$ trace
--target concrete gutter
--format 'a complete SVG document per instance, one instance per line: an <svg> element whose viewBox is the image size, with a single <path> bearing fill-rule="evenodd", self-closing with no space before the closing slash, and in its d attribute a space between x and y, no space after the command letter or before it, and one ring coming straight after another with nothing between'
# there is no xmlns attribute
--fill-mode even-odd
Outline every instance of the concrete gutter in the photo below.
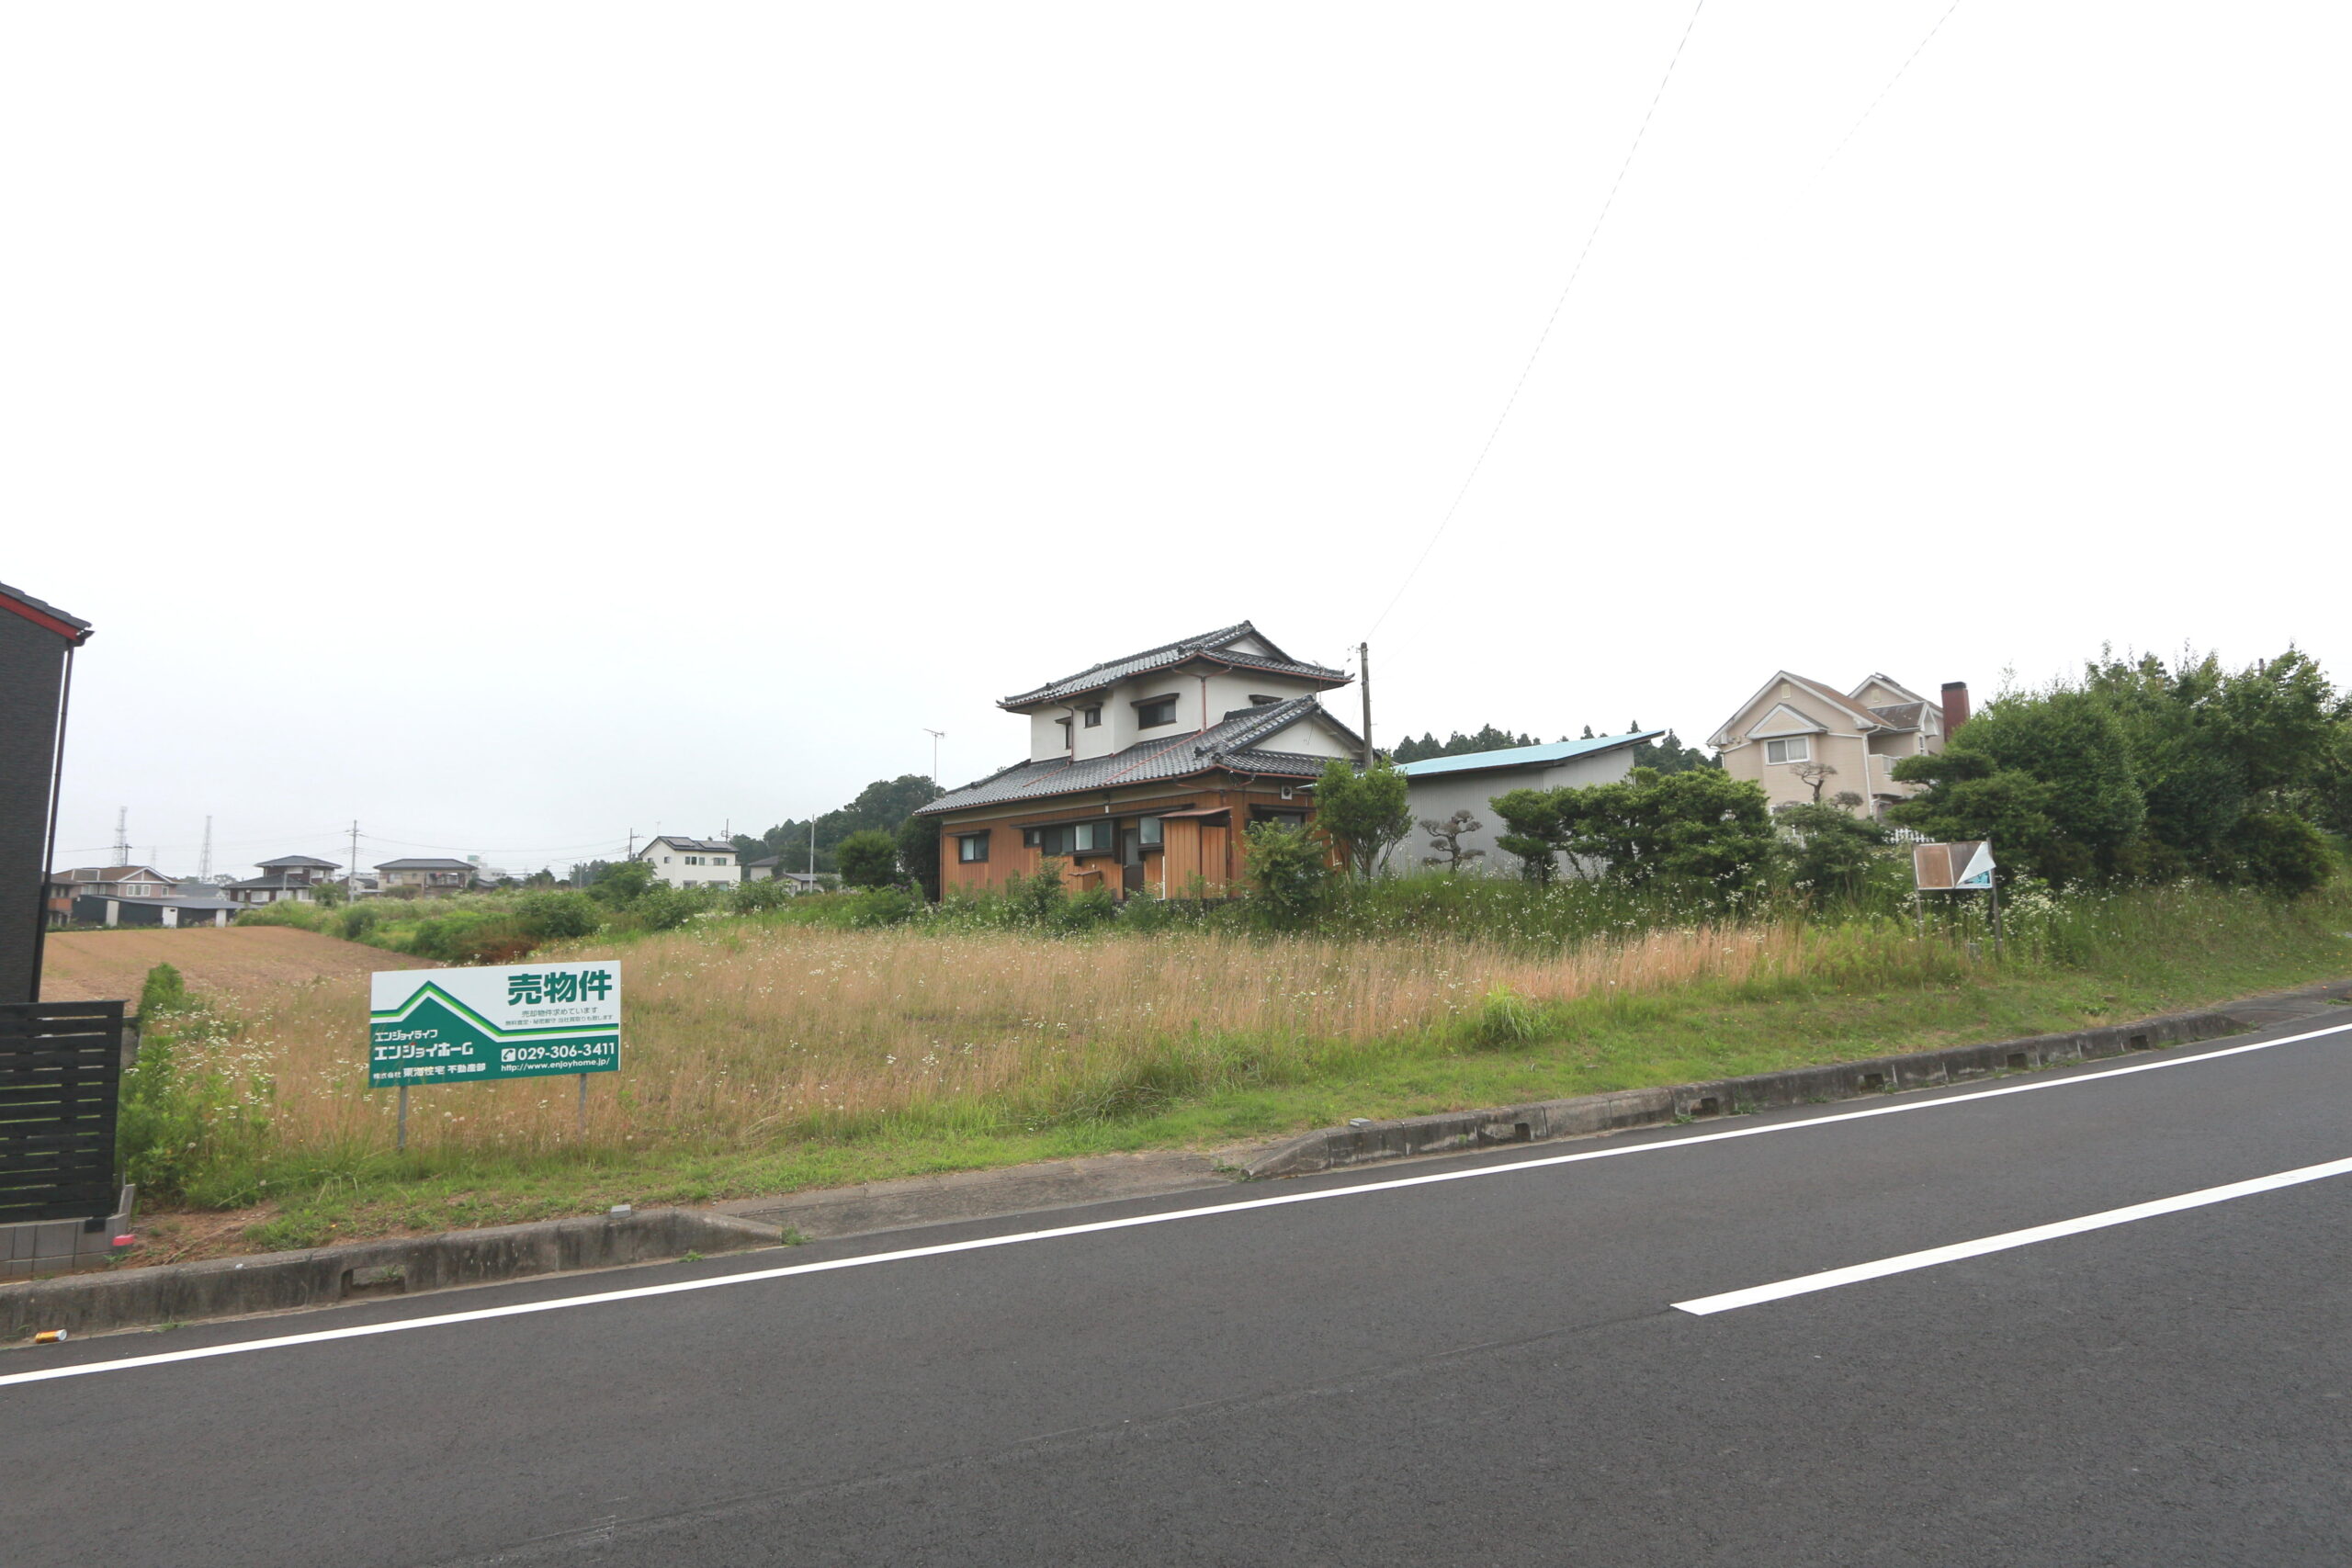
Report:
<svg viewBox="0 0 2352 1568"><path fill-rule="evenodd" d="M1934 1088L1979 1078L2211 1039L2335 1011L2332 1003L2352 997L2352 980L2251 999L2224 1010L2177 1014L2078 1032L1714 1080L1321 1129L1278 1143L1238 1163L1247 1179L1266 1179L1308 1174L1365 1163L1611 1133L1752 1111L1768 1107L1825 1102L1879 1093Z"/></svg>
<svg viewBox="0 0 2352 1568"><path fill-rule="evenodd" d="M315 1249L82 1274L0 1285L0 1343L58 1328L78 1335L201 1319L279 1311L458 1286L777 1245L781 1227L735 1216L682 1209L655 1209L329 1247Z"/></svg>

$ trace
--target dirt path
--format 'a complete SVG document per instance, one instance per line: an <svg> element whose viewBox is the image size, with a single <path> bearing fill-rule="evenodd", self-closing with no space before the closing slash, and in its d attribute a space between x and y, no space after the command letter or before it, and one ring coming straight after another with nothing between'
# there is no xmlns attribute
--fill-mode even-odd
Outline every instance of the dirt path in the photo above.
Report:
<svg viewBox="0 0 2352 1568"><path fill-rule="evenodd" d="M227 1001L241 1000L255 993L322 977L344 977L384 970L433 966L431 962L287 927L203 927L181 930L152 929L49 933L43 965L42 998L47 1000L123 1000L135 1004L148 969L165 961L178 967L189 989Z"/></svg>

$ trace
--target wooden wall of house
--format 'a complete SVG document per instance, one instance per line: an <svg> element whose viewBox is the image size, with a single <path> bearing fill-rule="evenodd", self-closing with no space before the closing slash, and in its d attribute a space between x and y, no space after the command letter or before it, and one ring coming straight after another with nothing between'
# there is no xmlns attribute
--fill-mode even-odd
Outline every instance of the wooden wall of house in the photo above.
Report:
<svg viewBox="0 0 2352 1568"><path fill-rule="evenodd" d="M1054 801L1024 801L1000 816L972 816L942 823L941 886L943 896L1000 888L1012 877L1035 874L1042 856L1023 842L1024 827L1102 817L1103 796L1095 793ZM1197 876L1213 897L1239 891L1245 881L1240 829L1225 823L1182 818L1163 822L1163 846L1144 855L1145 881L1153 893L1179 898L1193 892ZM1191 780L1187 786L1151 786L1112 795L1110 819L1125 828L1140 817L1186 809L1224 810L1246 827L1251 807L1311 813L1311 794L1283 800L1279 781L1243 785ZM1069 862L1064 877L1073 892L1100 885L1123 895L1120 863L1114 854ZM985 828L990 832L989 859L970 864L957 860L957 836Z"/></svg>

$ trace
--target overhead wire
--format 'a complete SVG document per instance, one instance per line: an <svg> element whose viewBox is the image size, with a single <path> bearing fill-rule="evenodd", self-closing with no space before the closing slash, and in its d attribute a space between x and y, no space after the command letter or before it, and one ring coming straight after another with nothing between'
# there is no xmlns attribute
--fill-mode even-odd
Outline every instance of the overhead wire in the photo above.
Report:
<svg viewBox="0 0 2352 1568"><path fill-rule="evenodd" d="M1957 8L1962 0L1951 0L1948 6L1825 159L1815 173L1816 178L1830 166L1872 115Z"/></svg>
<svg viewBox="0 0 2352 1568"><path fill-rule="evenodd" d="M1696 1L1594 220L1512 388L1457 492L1392 596L1368 627L1366 636L1379 628L1409 588L1462 506L1517 403L1606 220L1707 0Z"/></svg>

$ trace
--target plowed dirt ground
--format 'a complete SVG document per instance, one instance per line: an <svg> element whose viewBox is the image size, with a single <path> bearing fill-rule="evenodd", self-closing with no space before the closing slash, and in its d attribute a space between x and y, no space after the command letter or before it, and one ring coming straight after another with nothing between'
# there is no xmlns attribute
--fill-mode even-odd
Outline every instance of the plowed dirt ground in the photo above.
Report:
<svg viewBox="0 0 2352 1568"><path fill-rule="evenodd" d="M319 978L362 975L375 971L435 966L425 960L288 927L202 927L181 930L149 929L49 933L43 964L42 998L46 1000L122 1000L135 1004L150 967L166 961L179 969L189 989L232 1006L256 993Z"/></svg>

